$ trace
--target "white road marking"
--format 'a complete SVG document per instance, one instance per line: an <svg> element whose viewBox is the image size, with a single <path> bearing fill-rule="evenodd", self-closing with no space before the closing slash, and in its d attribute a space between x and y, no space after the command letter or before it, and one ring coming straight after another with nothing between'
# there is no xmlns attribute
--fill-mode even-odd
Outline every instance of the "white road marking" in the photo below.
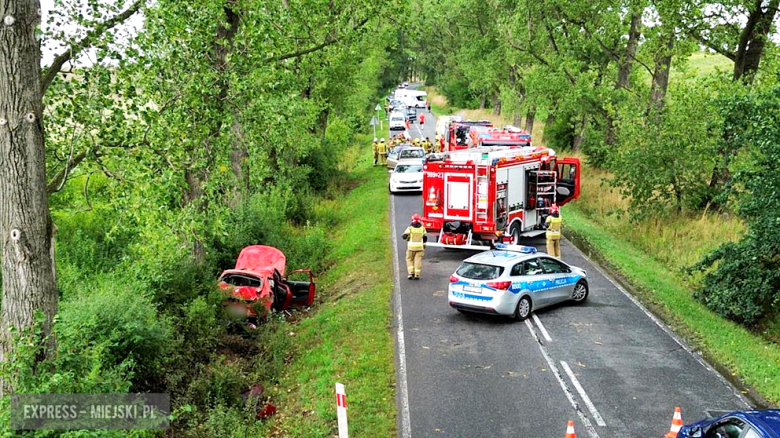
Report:
<svg viewBox="0 0 780 438"><path fill-rule="evenodd" d="M405 346L401 296L400 284L401 284L400 268L398 260L399 254L397 244L397 236L395 220L395 197L391 196L390 220L392 244L393 244L393 263L396 279L394 288L395 300L395 309L397 321L397 332L398 356L399 360L398 369L398 388L401 399L401 438L411 438L411 430L407 375L406 367Z"/></svg>
<svg viewBox="0 0 780 438"><path fill-rule="evenodd" d="M595 268L606 279L644 313L649 318L678 344L682 348L690 354L698 362L706 369L716 375L719 379L726 387L731 389L732 393L743 403L745 408L752 408L753 406L736 387L729 382L723 375L718 372L697 353L672 331L633 296L619 284L615 281L593 260L573 244L569 245Z"/></svg>
<svg viewBox="0 0 780 438"><path fill-rule="evenodd" d="M539 348L550 369L562 388L563 391L573 408L580 418L583 425L591 438L599 438L598 434L588 418L580 408L572 393L563 379L554 361L552 361L546 350L546 349L540 341L538 336L531 323L527 318L525 322L529 330L536 341Z"/></svg>
<svg viewBox="0 0 780 438"><path fill-rule="evenodd" d="M547 342L552 342L552 340L549 334L539 318L538 318L536 314L535 313L531 315L533 319L536 324Z"/></svg>
<svg viewBox="0 0 780 438"><path fill-rule="evenodd" d="M424 135L419 124L419 123L416 122L415 125L420 135L420 138L424 138Z"/></svg>
<svg viewBox="0 0 780 438"><path fill-rule="evenodd" d="M575 388L578 392L583 401L590 411L592 416L595 420L598 425L603 427L607 425L606 424L587 394L574 374L569 366L565 361L560 361L561 365L571 380Z"/></svg>

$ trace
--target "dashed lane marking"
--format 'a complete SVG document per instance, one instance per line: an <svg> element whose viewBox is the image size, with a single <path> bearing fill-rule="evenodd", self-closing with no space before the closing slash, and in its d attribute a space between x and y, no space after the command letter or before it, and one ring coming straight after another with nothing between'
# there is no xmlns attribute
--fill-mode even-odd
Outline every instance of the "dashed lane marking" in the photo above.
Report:
<svg viewBox="0 0 780 438"><path fill-rule="evenodd" d="M591 413L592 416L598 425L603 427L607 425L606 424L589 397L569 366L565 361L560 361L561 365L564 370L569 377L572 383L587 407Z"/></svg>

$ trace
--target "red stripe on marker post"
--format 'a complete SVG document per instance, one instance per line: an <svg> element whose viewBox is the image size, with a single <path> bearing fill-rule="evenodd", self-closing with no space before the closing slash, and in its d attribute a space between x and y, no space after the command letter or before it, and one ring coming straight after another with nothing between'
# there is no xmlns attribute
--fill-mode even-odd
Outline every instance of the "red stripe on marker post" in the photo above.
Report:
<svg viewBox="0 0 780 438"><path fill-rule="evenodd" d="M340 383L336 383L336 392L337 410L337 414L339 434L339 438L348 438L347 410L347 406L345 390L344 385Z"/></svg>

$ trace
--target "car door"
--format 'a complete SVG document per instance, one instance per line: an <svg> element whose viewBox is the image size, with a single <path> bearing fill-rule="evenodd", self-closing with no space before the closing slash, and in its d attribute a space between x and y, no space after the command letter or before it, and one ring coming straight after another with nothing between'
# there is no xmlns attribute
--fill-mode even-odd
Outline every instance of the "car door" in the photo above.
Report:
<svg viewBox="0 0 780 438"><path fill-rule="evenodd" d="M534 308L537 309L545 306L549 304L550 297L548 291L544 288L547 281L543 266L541 264L539 258L532 258L523 262L521 282L522 289L530 291Z"/></svg>
<svg viewBox="0 0 780 438"><path fill-rule="evenodd" d="M546 257L540 257L540 262L545 272L546 277L550 283L546 286L548 289L549 304L552 304L568 300L572 296L573 283L569 282L571 275L571 269L566 265L552 258Z"/></svg>

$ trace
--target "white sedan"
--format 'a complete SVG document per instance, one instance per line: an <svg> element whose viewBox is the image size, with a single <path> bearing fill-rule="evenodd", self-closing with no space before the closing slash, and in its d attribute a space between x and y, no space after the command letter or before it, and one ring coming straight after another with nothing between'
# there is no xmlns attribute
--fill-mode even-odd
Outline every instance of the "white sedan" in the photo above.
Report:
<svg viewBox="0 0 780 438"><path fill-rule="evenodd" d="M506 245L502 248L479 253L465 260L450 278L448 297L450 306L462 312L472 312L513 316L516 320L525 320L534 310L568 300L578 303L584 302L588 296L589 289L585 270L565 263L544 253L537 253L536 248L511 245Z"/></svg>
<svg viewBox="0 0 780 438"><path fill-rule="evenodd" d="M407 192L422 192L422 187L423 175L422 162L419 160L405 160L399 162L390 173L389 190L392 193Z"/></svg>

